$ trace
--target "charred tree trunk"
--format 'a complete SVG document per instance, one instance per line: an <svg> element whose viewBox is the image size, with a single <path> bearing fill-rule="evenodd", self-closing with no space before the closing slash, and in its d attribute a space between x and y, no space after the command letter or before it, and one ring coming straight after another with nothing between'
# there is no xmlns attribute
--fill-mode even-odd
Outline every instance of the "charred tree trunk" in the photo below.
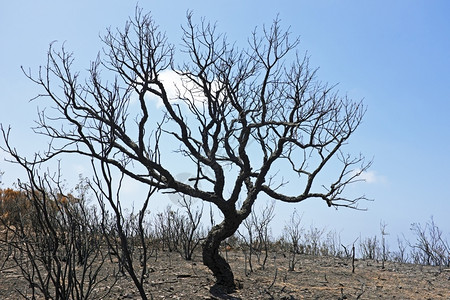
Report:
<svg viewBox="0 0 450 300"><path fill-rule="evenodd" d="M235 233L240 223L233 219L232 221L225 219L223 222L213 227L208 234L203 244L203 249L202 253L203 259L203 264L207 266L212 271L214 276L216 279L216 284L226 289L227 292L231 292L237 289L234 280L234 275L228 262L219 254L219 249L221 242Z"/></svg>

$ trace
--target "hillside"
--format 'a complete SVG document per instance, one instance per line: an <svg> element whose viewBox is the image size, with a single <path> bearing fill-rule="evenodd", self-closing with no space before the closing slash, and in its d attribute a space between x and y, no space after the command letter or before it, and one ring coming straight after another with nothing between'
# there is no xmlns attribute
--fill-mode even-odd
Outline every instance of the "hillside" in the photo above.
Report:
<svg viewBox="0 0 450 300"><path fill-rule="evenodd" d="M234 293L226 296L213 286L213 276L202 264L198 253L192 261L185 261L177 253L161 252L150 260L151 272L146 280L146 288L154 299L450 299L450 269L436 267L386 262L385 269L381 269L381 263L373 260L355 260L355 273L352 273L352 259L304 255L299 255L295 271L288 271L288 260L283 253L272 253L263 271L255 258L253 265L253 272L246 276L245 271L250 269L244 262L244 257L242 251L232 250L226 254L241 288ZM106 282L101 282L92 295L92 299L138 299L139 295L134 288L130 278L126 276L113 276L116 265L108 261L101 271L111 273ZM30 289L18 269L10 267L10 263L6 260L0 272L0 299L19 299L21 294L30 296ZM105 297L104 292L112 286L109 292ZM116 278L118 283L113 284Z"/></svg>

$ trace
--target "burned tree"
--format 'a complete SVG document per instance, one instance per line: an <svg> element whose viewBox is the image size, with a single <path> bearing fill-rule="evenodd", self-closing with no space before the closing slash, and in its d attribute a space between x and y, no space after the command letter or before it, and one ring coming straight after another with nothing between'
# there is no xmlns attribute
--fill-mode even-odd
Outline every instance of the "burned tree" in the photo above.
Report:
<svg viewBox="0 0 450 300"><path fill-rule="evenodd" d="M343 196L344 187L357 180L358 175L369 167L362 156L354 157L345 153L343 148L360 124L365 111L363 104L338 95L333 87L316 80L316 70L310 68L308 58L298 54L299 39L292 39L288 31L283 31L277 18L271 26L254 31L250 36L248 46L242 49L227 41L224 35L217 33L217 27L202 20L197 26L191 14L187 15L180 56L186 59L183 63L175 61L175 49L149 16L137 9L136 15L128 21L123 31L108 31L103 40L105 49L91 65L85 80L73 68L73 56L62 47L59 51L50 45L47 64L35 75L26 71L28 77L44 89L42 95L50 99L53 108L42 112L39 116L38 132L49 137L51 142L47 152L40 155L42 161L66 154L84 155L105 168L115 168L123 174L164 193L177 193L214 204L223 216L223 220L211 229L203 244L203 262L213 273L217 280L217 284L231 289L235 287L232 269L219 252L221 242L235 233L242 221L248 217L257 198L263 196L284 202L295 203L311 198L322 200L329 207L356 207L358 201L365 197L351 198ZM180 163L191 170L190 184L177 180L175 174ZM166 73L179 79L178 85L163 78ZM318 177L324 172L330 173L326 179ZM176 157L177 166L170 162ZM333 169L326 169L332 163Z"/></svg>
<svg viewBox="0 0 450 300"><path fill-rule="evenodd" d="M8 260L10 264L14 266L28 284L27 288L16 288L19 298L28 299L101 299L108 296L116 281L110 281L110 285L105 289L99 289L100 285L115 274L106 275L103 271L107 257L102 246L99 230L100 226L95 209L89 206L81 188L82 181L77 187L77 196L64 192L59 170L54 174L46 173L42 175L32 165L22 164L28 175L28 183L18 181L18 191L9 192L9 201L14 201L22 207L13 218L7 218L7 213L0 217L0 224L2 228L2 234L0 238L0 245L7 246L9 253L3 264ZM9 149L10 153L15 155L14 149ZM23 163L23 160L17 157L18 162Z"/></svg>

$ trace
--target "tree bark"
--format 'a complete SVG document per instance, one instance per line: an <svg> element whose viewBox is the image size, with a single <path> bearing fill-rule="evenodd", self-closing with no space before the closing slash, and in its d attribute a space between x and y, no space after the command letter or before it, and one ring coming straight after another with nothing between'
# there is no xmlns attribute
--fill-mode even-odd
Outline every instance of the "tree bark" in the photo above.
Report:
<svg viewBox="0 0 450 300"><path fill-rule="evenodd" d="M223 287L228 292L232 292L236 290L236 285L234 281L234 275L228 262L219 254L219 248L222 241L234 234L239 226L238 220L229 220L225 219L223 222L213 227L208 234L203 244L202 254L203 256L203 264L211 270L216 280L216 285Z"/></svg>

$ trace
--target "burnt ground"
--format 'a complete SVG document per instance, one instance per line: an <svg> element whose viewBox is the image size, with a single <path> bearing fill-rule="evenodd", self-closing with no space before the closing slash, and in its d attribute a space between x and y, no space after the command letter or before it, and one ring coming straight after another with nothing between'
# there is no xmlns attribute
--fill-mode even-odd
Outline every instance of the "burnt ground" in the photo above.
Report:
<svg viewBox="0 0 450 300"><path fill-rule="evenodd" d="M352 273L352 259L331 257L321 257L306 255L299 255L295 271L288 271L288 258L281 253L271 255L267 261L264 271L255 258L253 265L253 272L247 276L245 275L246 265L241 251L229 251L228 258L240 287L236 292L226 295L214 286L214 279L208 269L202 265L199 254L191 261L185 261L176 253L160 253L156 261L152 258L151 263L152 271L146 281L146 288L150 297L154 299L450 299L450 269L448 268L386 262L385 269L381 268L381 262L366 260L355 260L355 273ZM20 293L29 295L29 288L18 269L6 263L0 271L0 299L20 299ZM96 289L93 299L139 299L139 295L129 276L121 276L105 298L100 295L113 283L113 275L107 281L101 283ZM115 265L108 262L103 271L107 272L114 269Z"/></svg>

